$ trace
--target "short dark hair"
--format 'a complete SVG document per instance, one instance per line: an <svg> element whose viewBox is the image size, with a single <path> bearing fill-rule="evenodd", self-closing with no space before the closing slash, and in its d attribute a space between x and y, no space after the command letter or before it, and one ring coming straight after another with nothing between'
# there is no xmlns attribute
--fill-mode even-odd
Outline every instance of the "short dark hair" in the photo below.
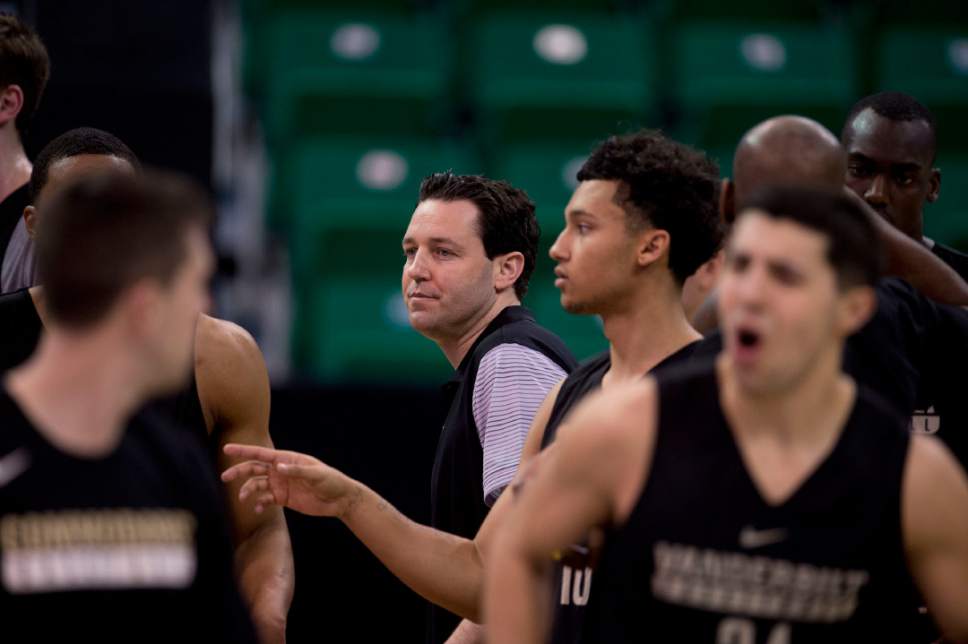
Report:
<svg viewBox="0 0 968 644"><path fill-rule="evenodd" d="M149 172L135 176L118 172L107 172L94 176L85 176L67 184L43 201L44 221L37 238L38 270L51 318L67 326L80 328L92 325L105 316L123 291L141 279L153 279L168 285L187 256L187 232L194 225L206 232L212 212L204 192L189 179L169 173Z"/></svg>
<svg viewBox="0 0 968 644"><path fill-rule="evenodd" d="M97 155L112 156L128 161L136 170L140 170L140 163L137 157L128 146L111 133L96 128L82 127L67 131L49 142L36 157L29 182L29 191L31 202L35 203L41 190L46 185L50 166L63 159L84 155Z"/></svg>
<svg viewBox="0 0 968 644"><path fill-rule="evenodd" d="M0 87L19 86L23 93L23 105L15 120L15 125L22 141L26 135L47 84L50 72L50 64L47 50L38 36L15 15L0 13Z"/></svg>
<svg viewBox="0 0 968 644"><path fill-rule="evenodd" d="M489 259L506 253L519 252L524 256L524 267L514 286L518 298L523 298L527 292L529 281L535 267L540 230L535 214L535 205L525 192L504 181L491 179L480 175L458 175L451 172L433 173L422 180L419 193L419 202L436 199L448 202L466 200L473 202L479 211L478 226L486 255Z"/></svg>
<svg viewBox="0 0 968 644"><path fill-rule="evenodd" d="M892 121L900 122L923 121L928 125L933 141L937 141L937 123L934 115L928 108L914 97L906 93L893 91L886 91L867 96L856 102L851 109L845 122L841 135L841 141L845 144L850 143L850 132L853 121L860 113L869 108L879 115Z"/></svg>
<svg viewBox="0 0 968 644"><path fill-rule="evenodd" d="M827 240L827 259L835 271L841 288L863 285L873 286L883 273L886 261L885 250L872 220L861 206L842 193L799 187L770 187L754 193L745 203L743 213L754 209L765 213L772 218L789 220L822 234Z"/></svg>
<svg viewBox="0 0 968 644"><path fill-rule="evenodd" d="M595 149L578 172L578 180L611 180L621 182L622 186L616 194L617 202L622 206L633 229L648 226L667 231L671 238L668 263L674 277L680 285L716 253L722 244L723 232L718 211L718 200L720 185L718 165L702 152L668 138L658 131L643 130L635 133L610 137Z"/></svg>

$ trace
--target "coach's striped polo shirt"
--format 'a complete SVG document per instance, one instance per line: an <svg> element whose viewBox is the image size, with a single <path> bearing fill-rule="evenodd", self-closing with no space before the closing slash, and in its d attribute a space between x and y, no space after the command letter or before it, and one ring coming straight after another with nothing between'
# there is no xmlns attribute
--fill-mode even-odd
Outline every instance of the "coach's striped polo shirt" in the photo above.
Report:
<svg viewBox="0 0 968 644"><path fill-rule="evenodd" d="M537 324L532 314L521 305L506 308L484 329L458 367L453 378L442 388L451 405L438 443L432 477L432 525L440 530L473 539L490 508L515 475L523 445L535 413L550 390L576 366L576 361L560 338ZM458 618L442 609L433 608L430 642L443 642L458 624Z"/></svg>

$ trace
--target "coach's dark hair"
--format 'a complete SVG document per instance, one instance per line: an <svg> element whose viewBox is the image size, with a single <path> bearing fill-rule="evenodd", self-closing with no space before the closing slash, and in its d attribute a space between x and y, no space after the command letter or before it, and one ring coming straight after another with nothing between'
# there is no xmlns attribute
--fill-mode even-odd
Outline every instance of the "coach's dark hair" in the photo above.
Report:
<svg viewBox="0 0 968 644"><path fill-rule="evenodd" d="M487 258L518 251L524 256L524 269L514 285L517 296L522 299L527 291L530 278L534 271L540 234L540 228L535 216L535 206L526 193L504 181L490 179L479 175L461 175L446 172L431 174L422 181L419 194L419 201L434 199L450 202L461 200L468 200L475 204L479 212L478 226Z"/></svg>
<svg viewBox="0 0 968 644"><path fill-rule="evenodd" d="M40 192L46 184L50 166L63 159L84 155L94 155L113 156L127 161L135 170L140 170L140 163L137 157L128 146L111 133L96 128L82 127L67 131L49 142L36 157L29 182L30 203L35 203Z"/></svg>
<svg viewBox="0 0 968 644"><path fill-rule="evenodd" d="M38 36L18 18L10 14L0 14L0 87L5 88L11 85L19 86L23 94L23 105L15 120L16 128L22 141L28 130L47 84L50 73L50 64L47 50Z"/></svg>
<svg viewBox="0 0 968 644"><path fill-rule="evenodd" d="M799 187L771 187L754 193L743 205L742 216L754 210L761 211L771 218L791 221L822 234L827 240L827 259L835 271L841 289L861 285L873 286L882 274L886 263L885 250L873 222L859 205L843 194Z"/></svg>
<svg viewBox="0 0 968 644"><path fill-rule="evenodd" d="M123 291L142 279L156 280L163 285L168 285L187 256L187 233L193 226L206 232L211 218L210 205L202 190L189 180L181 176L153 171L135 176L114 171L78 179L65 185L43 200L44 221L37 238L39 281L44 285L46 302L51 318L65 325L80 328L94 324L107 314Z"/></svg>
<svg viewBox="0 0 968 644"><path fill-rule="evenodd" d="M845 145L850 143L850 138L852 131L852 124L857 115L869 108L873 109L875 113L889 120L897 122L923 121L928 125L932 140L932 156L936 147L937 133L937 123L934 115L928 108L914 97L902 92L888 91L874 94L863 98L856 102L850 110L841 133L841 140Z"/></svg>
<svg viewBox="0 0 968 644"><path fill-rule="evenodd" d="M625 210L627 221L633 231L647 226L667 231L671 237L668 262L670 269L680 285L716 253L722 244L723 233L718 210L720 182L718 165L702 152L668 138L656 131L644 130L635 133L610 137L595 149L578 172L578 181L609 180L622 182L615 201Z"/></svg>

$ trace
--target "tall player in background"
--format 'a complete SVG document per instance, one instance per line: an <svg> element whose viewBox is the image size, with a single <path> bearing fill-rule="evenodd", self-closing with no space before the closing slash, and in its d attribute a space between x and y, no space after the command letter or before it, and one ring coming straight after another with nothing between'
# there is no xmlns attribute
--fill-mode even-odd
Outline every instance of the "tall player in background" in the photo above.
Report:
<svg viewBox="0 0 968 644"><path fill-rule="evenodd" d="M234 462L220 451L221 445L239 440L271 447L268 426L270 395L268 376L260 350L250 335L234 324L201 313L196 328L191 377L188 386L176 395L151 402L150 411L193 433L208 450L220 470ZM294 585L294 571L287 527L281 511L258 513L238 501L236 488L230 485L227 491L235 537L236 566L242 591L264 643L285 642L286 621ZM37 157L30 184L35 203L42 203L46 194L77 178L108 171L132 175L140 172L139 160L123 142L107 132L90 128L79 128L65 133L47 145ZM45 288L37 286L0 296L0 371L11 368L27 359L37 346L48 320ZM46 220L41 208L30 206L25 213L31 235L42 237Z"/></svg>
<svg viewBox="0 0 968 644"><path fill-rule="evenodd" d="M968 642L968 479L947 450L933 438L908 433L902 419L840 371L844 339L859 328L874 311L880 249L869 218L842 194L777 188L748 201L729 242L719 304L726 346L715 365L606 391L583 403L561 432L558 443L529 480L496 542L485 605L492 643L542 642L547 628L547 585L554 554L598 525L609 533L591 599L588 640L614 643L646 641L657 633L674 633L685 641L825 642L854 640L909 641L918 628L915 599L919 590L947 637Z"/></svg>
<svg viewBox="0 0 968 644"><path fill-rule="evenodd" d="M38 36L15 16L0 13L0 294L34 285L36 269L33 247L25 227L24 209L29 203L27 186L32 168L24 149L25 136L38 107L49 77L50 65L46 49Z"/></svg>
<svg viewBox="0 0 968 644"><path fill-rule="evenodd" d="M925 245L968 281L968 255L924 237L924 206L940 198L942 172L935 166L937 146L937 128L935 118L928 108L911 96L900 92L884 92L861 99L852 107L844 125L841 138L848 154L846 185L885 219L911 238Z"/></svg>

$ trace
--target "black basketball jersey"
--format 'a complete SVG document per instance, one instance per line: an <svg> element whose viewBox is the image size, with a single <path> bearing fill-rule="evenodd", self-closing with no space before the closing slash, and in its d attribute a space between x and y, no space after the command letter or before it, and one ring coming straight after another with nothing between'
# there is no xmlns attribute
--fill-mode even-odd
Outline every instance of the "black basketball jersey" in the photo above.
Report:
<svg viewBox="0 0 968 644"><path fill-rule="evenodd" d="M0 296L0 374L26 361L36 348L43 327L28 289L24 289Z"/></svg>
<svg viewBox="0 0 968 644"><path fill-rule="evenodd" d="M968 255L948 246L935 242L931 248L932 252L960 275L964 280L968 281Z"/></svg>
<svg viewBox="0 0 968 644"><path fill-rule="evenodd" d="M722 411L715 372L709 367L659 378L659 420L651 468L639 500L625 524L609 533L595 579L586 641L614 643L656 641L656 634L670 634L682 642L782 644L808 642L877 641L910 642L917 629L916 593L905 563L900 514L902 476L910 439L903 420L877 398L862 389L832 451L789 498L777 506L766 503L753 483Z"/></svg>
<svg viewBox="0 0 968 644"><path fill-rule="evenodd" d="M24 289L0 296L0 373L18 366L29 358L38 346L43 328L43 324L28 289ZM145 408L147 414L157 416L163 423L188 430L205 446L212 445L208 449L214 455L218 449L217 437L210 438L199 398L194 370L188 385L176 394L150 402Z"/></svg>
<svg viewBox="0 0 968 644"><path fill-rule="evenodd" d="M554 644L569 644L582 641L581 636L586 615L586 607L590 595L593 570L587 561L580 562L580 553L587 552L587 544L579 544L573 548L568 565L558 562L555 567L552 597L554 608L550 642ZM546 447L555 439L559 427L570 411L587 395L600 388L604 376L611 366L610 352L606 351L585 361L563 382L551 411L542 440L542 449ZM661 361L649 373L654 375L687 362L700 342L696 341L681 348Z"/></svg>
<svg viewBox="0 0 968 644"><path fill-rule="evenodd" d="M0 386L0 550L0 613L3 617L4 642L160 642L185 641L239 643L256 642L256 636L234 579L232 545L218 484L198 445L176 438L177 432L141 415L133 417L118 445L110 453L95 457L75 457L52 444L26 419L17 402Z"/></svg>

